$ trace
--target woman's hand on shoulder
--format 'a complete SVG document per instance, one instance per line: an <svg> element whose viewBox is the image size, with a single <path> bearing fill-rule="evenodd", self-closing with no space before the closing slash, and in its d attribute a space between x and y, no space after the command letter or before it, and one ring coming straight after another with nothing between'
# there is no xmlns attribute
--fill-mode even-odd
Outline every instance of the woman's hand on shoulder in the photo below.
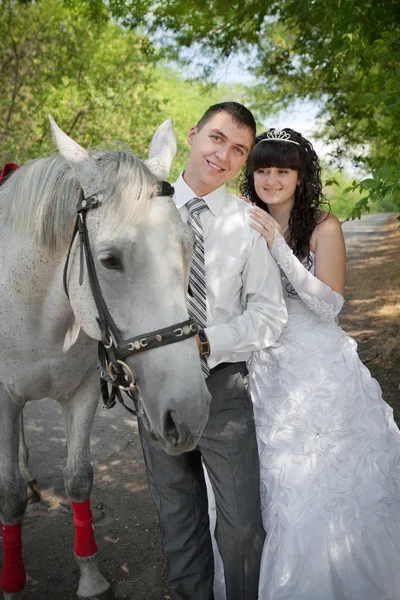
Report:
<svg viewBox="0 0 400 600"><path fill-rule="evenodd" d="M316 261L315 276L341 295L344 295L346 270L346 252L344 238L340 222L334 215L327 213L321 213L321 216L312 236L312 246L315 250Z"/></svg>
<svg viewBox="0 0 400 600"><path fill-rule="evenodd" d="M279 224L269 213L258 207L254 206L251 210L251 217L256 223L251 223L251 227L257 231L263 236L267 243L270 251L274 245L276 232L283 236L283 231Z"/></svg>

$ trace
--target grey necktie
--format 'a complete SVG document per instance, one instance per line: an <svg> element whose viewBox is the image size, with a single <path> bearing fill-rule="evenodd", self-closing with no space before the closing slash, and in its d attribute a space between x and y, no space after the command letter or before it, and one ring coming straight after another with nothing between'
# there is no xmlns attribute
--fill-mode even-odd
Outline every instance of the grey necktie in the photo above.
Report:
<svg viewBox="0 0 400 600"><path fill-rule="evenodd" d="M196 320L201 330L207 326L206 284L205 273L204 243L203 230L200 218L201 211L208 210L207 203L201 198L194 198L188 201L186 205L189 211L188 225L191 226L195 234L196 242L189 278L188 310L190 316ZM202 369L205 378L209 376L210 371L205 357L200 357Z"/></svg>

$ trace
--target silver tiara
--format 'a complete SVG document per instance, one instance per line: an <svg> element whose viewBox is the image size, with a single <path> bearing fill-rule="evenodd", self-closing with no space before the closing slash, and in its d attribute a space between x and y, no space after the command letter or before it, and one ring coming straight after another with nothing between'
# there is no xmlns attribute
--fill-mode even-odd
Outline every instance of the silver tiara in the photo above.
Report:
<svg viewBox="0 0 400 600"><path fill-rule="evenodd" d="M292 144L300 145L299 143L291 139L290 138L290 134L282 130L277 129L273 129L273 130L267 132L266 137L259 141L259 143L262 142L274 141L285 142L294 143Z"/></svg>

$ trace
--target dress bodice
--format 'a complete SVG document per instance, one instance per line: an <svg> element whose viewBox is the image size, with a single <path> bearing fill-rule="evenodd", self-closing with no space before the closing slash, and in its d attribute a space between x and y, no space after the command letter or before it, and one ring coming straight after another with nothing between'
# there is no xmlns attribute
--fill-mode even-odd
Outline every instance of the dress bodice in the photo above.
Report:
<svg viewBox="0 0 400 600"><path fill-rule="evenodd" d="M305 356L310 356L318 349L323 353L330 346L335 346L341 338L346 337L345 332L339 327L337 319L326 320L310 308L291 287L283 271L281 271L283 291L288 313L288 320L278 340L271 346L253 353L252 359L249 364L252 369L261 367L275 370L282 359L289 361L303 360ZM315 269L315 255L311 252L311 257L313 261L310 271L314 275ZM319 302L319 308L323 310L323 303Z"/></svg>

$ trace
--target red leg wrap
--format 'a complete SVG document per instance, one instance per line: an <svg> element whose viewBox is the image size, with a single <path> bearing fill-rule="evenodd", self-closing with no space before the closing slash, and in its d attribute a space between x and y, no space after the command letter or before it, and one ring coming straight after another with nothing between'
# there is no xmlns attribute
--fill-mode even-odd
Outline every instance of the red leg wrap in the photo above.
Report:
<svg viewBox="0 0 400 600"><path fill-rule="evenodd" d="M76 556L83 557L91 556L97 553L97 548L94 537L94 533L92 513L90 506L90 499L89 499L81 503L72 502L72 506L74 515L73 519L75 527L75 540L74 551Z"/></svg>
<svg viewBox="0 0 400 600"><path fill-rule="evenodd" d="M0 586L3 591L11 594L19 592L25 587L26 579L26 575L22 557L21 523L14 525L2 525L3 555L3 567L0 582Z"/></svg>

